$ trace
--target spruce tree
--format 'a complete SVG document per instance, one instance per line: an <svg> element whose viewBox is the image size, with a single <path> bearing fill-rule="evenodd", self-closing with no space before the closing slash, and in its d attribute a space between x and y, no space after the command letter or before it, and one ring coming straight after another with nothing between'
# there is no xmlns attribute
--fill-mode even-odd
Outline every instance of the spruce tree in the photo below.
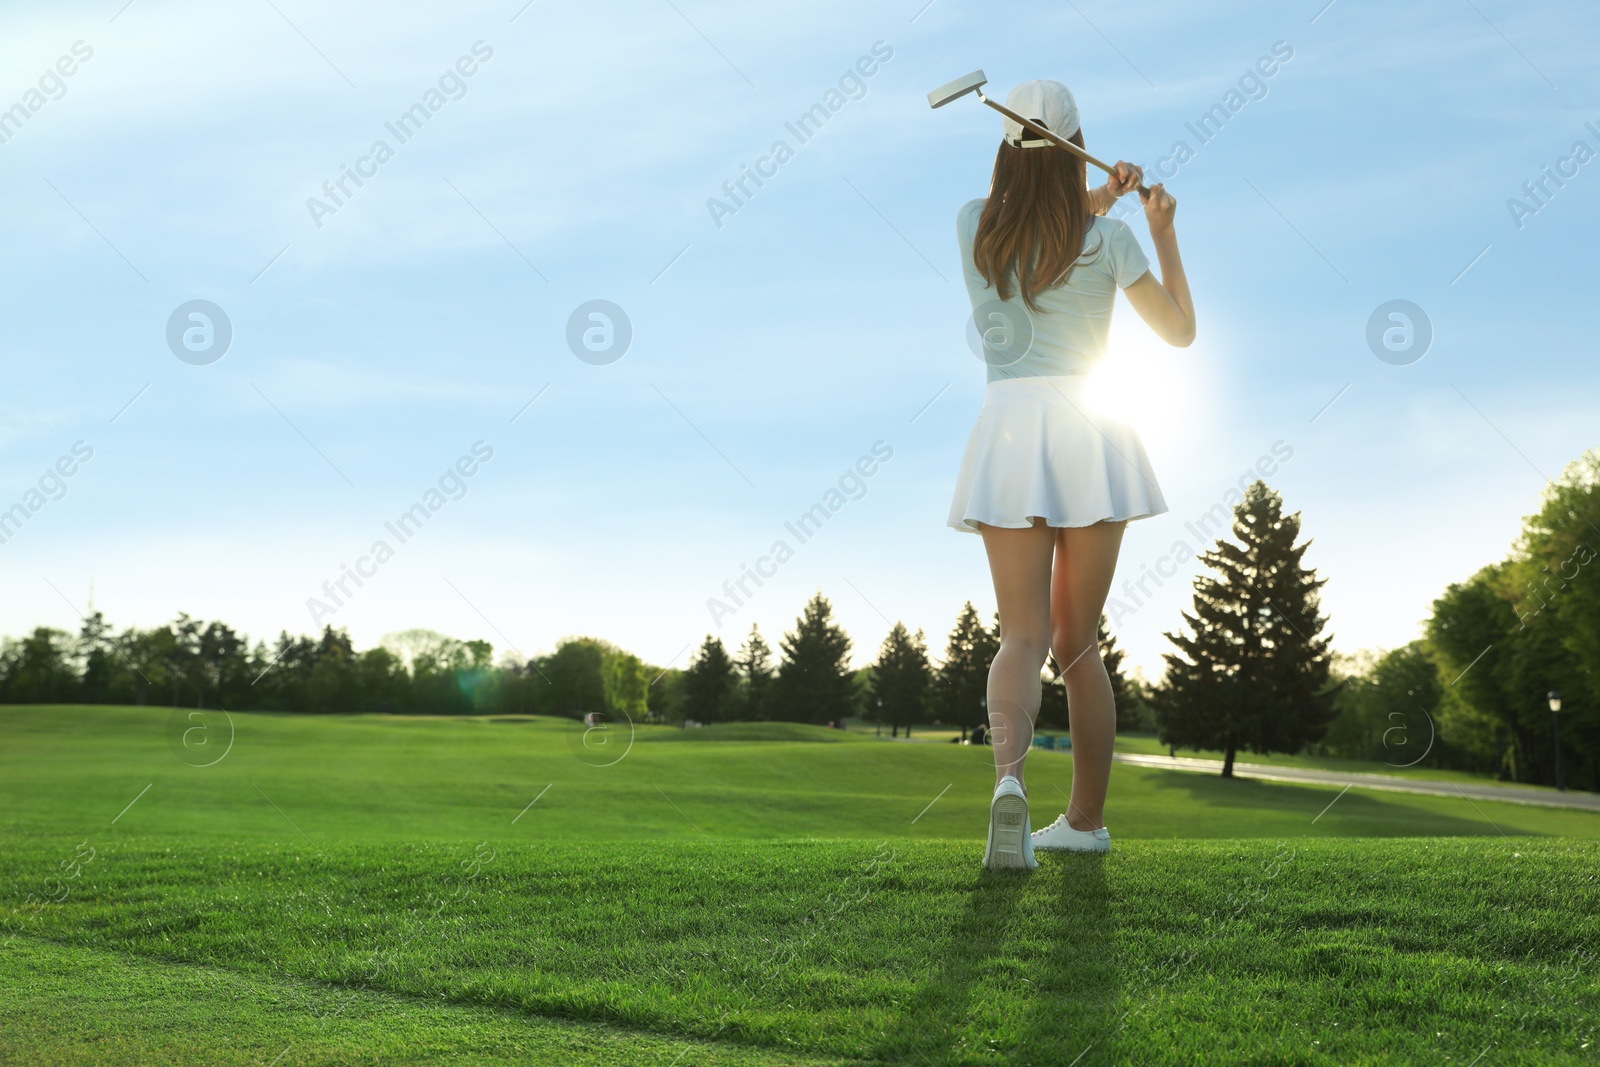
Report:
<svg viewBox="0 0 1600 1067"><path fill-rule="evenodd" d="M783 658L771 685L773 717L786 721L824 723L848 717L856 712L856 690L848 662L851 645L850 639L832 619L831 605L819 591L806 605L793 632L786 632L780 644Z"/></svg>
<svg viewBox="0 0 1600 1067"><path fill-rule="evenodd" d="M738 677L733 663L719 637L708 635L683 678L684 716L706 723L726 721L733 711Z"/></svg>
<svg viewBox="0 0 1600 1067"><path fill-rule="evenodd" d="M1236 751L1293 753L1323 737L1335 713L1334 695L1329 686L1331 636L1320 636L1327 619L1319 613L1319 590L1326 582L1301 563L1309 542L1294 544L1300 533L1300 514L1283 515L1280 495L1257 480L1235 509L1232 531L1239 544L1221 538L1201 559L1218 574L1196 578L1193 611L1182 616L1193 634L1165 634L1179 652L1165 655L1166 677L1154 700L1161 742L1182 747L1221 749L1225 754L1222 776L1231 778Z"/></svg>
<svg viewBox="0 0 1600 1067"><path fill-rule="evenodd" d="M118 665L114 661L114 646L110 634L110 628L105 622L102 611L92 611L82 622L77 649L81 681L81 699L83 703L96 704L108 702L112 678Z"/></svg>
<svg viewBox="0 0 1600 1067"><path fill-rule="evenodd" d="M903 725L909 737L912 723L923 719L927 698L933 679L923 633L920 629L913 637L902 623L897 621L881 646L879 656L871 671L871 697L881 704L881 714L891 725L892 736L896 736Z"/></svg>
<svg viewBox="0 0 1600 1067"><path fill-rule="evenodd" d="M943 721L963 728L984 721L984 705L989 667L999 646L998 612L993 630L984 627L976 610L969 600L964 606L948 639L946 650L936 678L935 704Z"/></svg>
<svg viewBox="0 0 1600 1067"><path fill-rule="evenodd" d="M769 690L773 672L771 649L760 633L757 624L752 624L750 633L737 655L736 665L742 678L739 708L741 717L749 722L767 718Z"/></svg>

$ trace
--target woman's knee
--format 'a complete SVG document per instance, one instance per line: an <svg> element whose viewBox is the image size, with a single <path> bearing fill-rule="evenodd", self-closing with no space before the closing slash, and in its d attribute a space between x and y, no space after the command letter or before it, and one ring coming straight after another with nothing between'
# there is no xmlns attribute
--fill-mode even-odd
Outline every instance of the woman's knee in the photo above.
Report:
<svg viewBox="0 0 1600 1067"><path fill-rule="evenodd" d="M1043 634L1036 635L1018 632L1013 632L1005 635L1001 640L1000 649L1009 658L1016 657L1035 669L1042 668L1051 650L1050 644L1047 636Z"/></svg>
<svg viewBox="0 0 1600 1067"><path fill-rule="evenodd" d="M1051 651L1063 675L1080 672L1087 668L1103 667L1098 647L1098 635L1085 637L1082 633L1063 630L1056 633L1051 640Z"/></svg>

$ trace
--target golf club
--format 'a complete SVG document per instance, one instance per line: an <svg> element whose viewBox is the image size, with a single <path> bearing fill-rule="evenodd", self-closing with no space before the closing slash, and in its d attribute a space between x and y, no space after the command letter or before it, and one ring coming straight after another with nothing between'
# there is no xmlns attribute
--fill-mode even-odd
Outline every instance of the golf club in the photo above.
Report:
<svg viewBox="0 0 1600 1067"><path fill-rule="evenodd" d="M969 93L976 93L979 100L1039 136L1093 164L1110 175L1116 176L1115 168L1108 165L1078 146L985 96L981 89L988 81L983 71L978 70L948 83L929 93L928 98L931 107L936 109ZM1136 189L1143 196L1148 196L1150 191L1145 185L1141 184Z"/></svg>

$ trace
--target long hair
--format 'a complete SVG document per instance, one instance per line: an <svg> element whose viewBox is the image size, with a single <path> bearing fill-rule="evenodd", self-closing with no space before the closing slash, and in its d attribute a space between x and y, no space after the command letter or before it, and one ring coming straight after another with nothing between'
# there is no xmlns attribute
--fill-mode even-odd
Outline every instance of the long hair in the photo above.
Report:
<svg viewBox="0 0 1600 1067"><path fill-rule="evenodd" d="M989 197L978 222L973 249L975 264L987 283L995 287L1000 300L1010 299L1013 279L1020 288L1023 301L1030 311L1040 311L1035 299L1039 291L1064 283L1083 252L1083 242L1092 219L1084 161L1074 154L1054 146L1024 149L1003 140L996 156ZM1081 128L1067 139L1080 147L1084 146Z"/></svg>

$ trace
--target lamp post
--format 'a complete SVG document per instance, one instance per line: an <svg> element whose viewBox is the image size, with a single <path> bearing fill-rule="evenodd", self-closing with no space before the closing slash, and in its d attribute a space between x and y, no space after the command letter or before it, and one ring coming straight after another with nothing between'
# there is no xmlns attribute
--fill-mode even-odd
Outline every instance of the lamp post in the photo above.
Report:
<svg viewBox="0 0 1600 1067"><path fill-rule="evenodd" d="M1547 698L1553 721L1553 736L1555 779L1558 791L1564 791L1564 785L1561 762L1559 730L1559 715L1561 708L1561 697L1558 691L1550 691Z"/></svg>

